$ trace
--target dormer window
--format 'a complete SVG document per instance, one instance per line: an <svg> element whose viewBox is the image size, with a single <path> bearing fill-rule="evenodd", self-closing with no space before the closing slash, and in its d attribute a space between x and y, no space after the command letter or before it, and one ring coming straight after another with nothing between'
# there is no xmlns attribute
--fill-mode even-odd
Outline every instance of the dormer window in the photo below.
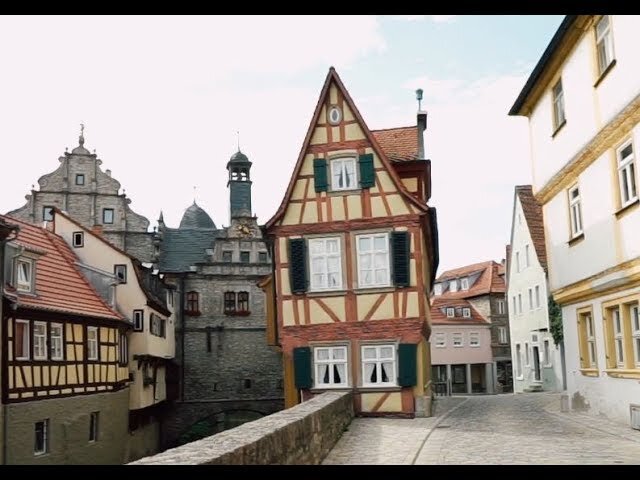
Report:
<svg viewBox="0 0 640 480"><path fill-rule="evenodd" d="M464 318L469 318L471 317L471 313L470 308L463 308L462 313Z"/></svg>
<svg viewBox="0 0 640 480"><path fill-rule="evenodd" d="M457 292L457 280L452 280L449 282L449 286L450 292Z"/></svg>
<svg viewBox="0 0 640 480"><path fill-rule="evenodd" d="M455 310L453 307L450 307L446 308L446 316L449 318L453 318L455 315Z"/></svg>
<svg viewBox="0 0 640 480"><path fill-rule="evenodd" d="M462 278L461 281L461 289L464 290L468 290L469 288L469 283L468 278Z"/></svg>
<svg viewBox="0 0 640 480"><path fill-rule="evenodd" d="M15 285L18 290L24 292L32 292L33 265L33 261L26 259L18 259L16 263L16 272Z"/></svg>
<svg viewBox="0 0 640 480"><path fill-rule="evenodd" d="M442 293L442 284L440 283L436 283L434 287L434 294L437 295L441 295Z"/></svg>
<svg viewBox="0 0 640 480"><path fill-rule="evenodd" d="M349 190L357 188L356 169L356 162L355 158L337 158L331 160L330 164L331 168L331 186L332 190Z"/></svg>

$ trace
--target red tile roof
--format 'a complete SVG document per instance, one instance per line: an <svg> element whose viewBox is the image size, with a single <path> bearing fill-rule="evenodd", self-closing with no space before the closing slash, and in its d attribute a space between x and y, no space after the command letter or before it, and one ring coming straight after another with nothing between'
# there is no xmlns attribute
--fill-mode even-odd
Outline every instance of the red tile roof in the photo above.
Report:
<svg viewBox="0 0 640 480"><path fill-rule="evenodd" d="M473 306L467 301L463 299L444 299L440 296L439 296L432 300L431 311L431 325L474 324L488 324L489 322L485 320ZM470 308L471 317L446 317L446 311L442 311L445 307L462 308Z"/></svg>
<svg viewBox="0 0 640 480"><path fill-rule="evenodd" d="M481 272L481 274L468 290L460 290L458 285L458 291L454 292L446 291L435 298L452 299L460 299L469 298L492 293L505 293L506 289L504 277L499 275L499 271L503 267L495 261L487 261L466 266L446 271L436 279L436 283L457 278L467 277L475 273Z"/></svg>
<svg viewBox="0 0 640 480"><path fill-rule="evenodd" d="M59 236L43 228L26 223L8 216L0 216L0 218L21 228L17 236L16 243L40 254L36 261L35 294L16 291L19 305L33 309L53 311L85 316L117 320L124 318L107 305L75 265L77 258L63 239Z"/></svg>
<svg viewBox="0 0 640 480"><path fill-rule="evenodd" d="M547 261L545 243L545 238L542 207L536 200L533 194L531 185L521 185L515 187L516 195L519 197L527 224L534 246L538 259L545 272L547 271Z"/></svg>
<svg viewBox="0 0 640 480"><path fill-rule="evenodd" d="M379 130L373 130L372 133L382 149L391 160L396 161L415 160L418 156L418 130L417 126L412 126L408 127L402 127Z"/></svg>

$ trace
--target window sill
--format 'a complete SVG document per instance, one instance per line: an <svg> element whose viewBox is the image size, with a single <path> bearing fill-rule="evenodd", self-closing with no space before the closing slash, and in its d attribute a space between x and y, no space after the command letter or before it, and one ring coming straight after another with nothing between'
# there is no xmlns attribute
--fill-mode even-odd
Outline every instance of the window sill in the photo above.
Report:
<svg viewBox="0 0 640 480"><path fill-rule="evenodd" d="M356 195L360 195L360 194L364 188L362 188L358 187L358 188L339 190L327 190L327 196L335 196Z"/></svg>
<svg viewBox="0 0 640 480"><path fill-rule="evenodd" d="M356 294L373 293L389 293L393 292L397 289L392 286L373 286L369 287L359 287L353 289Z"/></svg>
<svg viewBox="0 0 640 480"><path fill-rule="evenodd" d="M224 312L224 315L227 316L248 316L252 313L249 311L235 311L233 312Z"/></svg>
<svg viewBox="0 0 640 480"><path fill-rule="evenodd" d="M569 247L571 247L579 243L583 240L584 240L584 232L570 239L567 243Z"/></svg>
<svg viewBox="0 0 640 480"><path fill-rule="evenodd" d="M619 209L615 212L615 215L617 219L619 219L625 216L632 211L636 210L638 206L639 204L640 206L640 198L636 198L636 199Z"/></svg>
<svg viewBox="0 0 640 480"><path fill-rule="evenodd" d="M615 369L604 369L608 376L616 378L621 378L640 379L640 369L626 369L619 368Z"/></svg>
<svg viewBox="0 0 640 480"><path fill-rule="evenodd" d="M551 136L551 138L554 138L559 132L566 124L566 119L565 119L556 127Z"/></svg>
<svg viewBox="0 0 640 480"><path fill-rule="evenodd" d="M315 386L310 389L311 394L312 393L321 393L328 390L335 391L343 390L344 391L348 391L352 389L352 387L350 386L335 386L327 385L325 386Z"/></svg>
<svg viewBox="0 0 640 480"><path fill-rule="evenodd" d="M599 370L596 368L585 368L578 370L583 374L581 375L592 377L598 377L599 375Z"/></svg>
<svg viewBox="0 0 640 480"><path fill-rule="evenodd" d="M593 86L595 89L608 74L613 68L616 64L616 59L613 59L609 64L603 71L599 76L595 83L594 84Z"/></svg>
<svg viewBox="0 0 640 480"><path fill-rule="evenodd" d="M361 392L363 391L367 393L380 392L386 392L401 391L402 387L395 385L380 386L374 385L362 385L357 387L356 391Z"/></svg>
<svg viewBox="0 0 640 480"><path fill-rule="evenodd" d="M310 298L316 297L339 296L344 296L348 291L341 289L339 290L322 290L310 291L306 293L306 296ZM299 293L293 295L305 295L305 293Z"/></svg>

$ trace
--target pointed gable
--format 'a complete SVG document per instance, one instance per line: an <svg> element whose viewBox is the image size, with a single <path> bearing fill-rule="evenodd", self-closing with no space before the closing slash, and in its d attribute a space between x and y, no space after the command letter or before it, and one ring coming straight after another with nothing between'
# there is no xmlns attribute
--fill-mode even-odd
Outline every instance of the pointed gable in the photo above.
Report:
<svg viewBox="0 0 640 480"><path fill-rule="evenodd" d="M325 222L382 216L391 216L426 212L430 208L409 193L391 164L390 158L364 121L333 66L329 71L322 89L308 130L285 195L276 213L266 224L267 229L277 224L295 224ZM326 195L332 188L332 174L335 182L339 175L332 170L337 164L330 161L341 156L355 158L355 163L350 163L346 168L349 176L355 174L355 178L347 180L348 193L338 196ZM406 144L394 146L391 150L395 150L400 146L404 155L412 149L406 143L408 136L403 135L401 140Z"/></svg>

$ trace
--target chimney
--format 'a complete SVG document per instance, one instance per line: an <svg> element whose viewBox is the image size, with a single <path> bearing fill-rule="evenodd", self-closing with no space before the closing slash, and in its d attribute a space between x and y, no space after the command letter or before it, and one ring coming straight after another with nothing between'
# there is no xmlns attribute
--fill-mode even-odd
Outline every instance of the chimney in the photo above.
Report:
<svg viewBox="0 0 640 480"><path fill-rule="evenodd" d="M418 159L425 159L424 132L427 127L427 112L422 110L421 106L421 102L423 97L423 89L416 89L416 98L418 101L417 126L418 128Z"/></svg>

